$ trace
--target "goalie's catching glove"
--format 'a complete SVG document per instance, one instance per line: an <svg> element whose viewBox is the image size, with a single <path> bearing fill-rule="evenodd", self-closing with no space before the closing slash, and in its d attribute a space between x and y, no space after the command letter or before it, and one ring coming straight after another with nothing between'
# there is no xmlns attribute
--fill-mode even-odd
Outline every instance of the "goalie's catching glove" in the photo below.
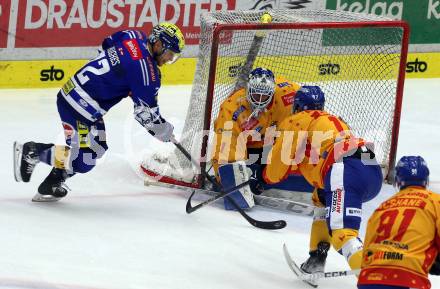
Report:
<svg viewBox="0 0 440 289"><path fill-rule="evenodd" d="M139 105L135 104L134 111L135 118L141 125L145 127L150 134L159 140L163 142L169 142L173 136L173 132L174 128L173 125L161 117L158 107L151 108L147 105Z"/></svg>

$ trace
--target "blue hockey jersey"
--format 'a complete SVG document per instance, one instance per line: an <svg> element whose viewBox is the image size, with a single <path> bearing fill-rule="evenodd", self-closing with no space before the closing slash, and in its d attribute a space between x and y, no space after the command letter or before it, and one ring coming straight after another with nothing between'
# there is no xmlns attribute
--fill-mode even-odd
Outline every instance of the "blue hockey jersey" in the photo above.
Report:
<svg viewBox="0 0 440 289"><path fill-rule="evenodd" d="M60 92L64 98L77 112L90 121L95 121L103 116L108 110L122 99L130 95L133 100L135 106L147 106L160 116L157 104L157 97L161 82L160 71L147 45L148 39L144 33L136 30L124 30L116 33L104 40L102 45L103 51L94 59L89 62L72 77L67 82L62 88Z"/></svg>

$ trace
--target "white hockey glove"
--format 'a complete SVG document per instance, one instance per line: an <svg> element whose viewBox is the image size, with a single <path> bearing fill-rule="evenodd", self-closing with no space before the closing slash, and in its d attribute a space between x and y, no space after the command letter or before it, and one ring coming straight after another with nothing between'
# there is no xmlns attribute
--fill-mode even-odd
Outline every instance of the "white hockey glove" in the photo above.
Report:
<svg viewBox="0 0 440 289"><path fill-rule="evenodd" d="M143 126L145 127L150 134L159 140L163 142L169 142L173 136L173 132L174 128L172 124L168 122L160 116L159 112L157 107L151 108L146 105L135 105L134 110L135 119Z"/></svg>

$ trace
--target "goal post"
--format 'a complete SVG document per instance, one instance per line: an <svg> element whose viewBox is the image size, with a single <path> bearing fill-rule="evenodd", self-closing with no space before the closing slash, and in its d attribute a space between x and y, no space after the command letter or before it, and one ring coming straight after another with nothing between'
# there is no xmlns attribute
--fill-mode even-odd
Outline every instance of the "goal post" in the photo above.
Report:
<svg viewBox="0 0 440 289"><path fill-rule="evenodd" d="M258 11L231 11L204 13L201 18L201 34L198 61L189 105L182 136L181 143L198 161L202 170L206 170L212 154L213 124L221 104L235 89L243 67L251 65L252 68L262 66L271 69L275 74L304 85L320 85L326 95L326 110L344 118L356 135L374 143L376 156L387 180L391 179L396 157L407 53L408 49L409 28L406 22L393 20L373 15L327 10L269 10L273 21L263 24L260 20L264 12ZM186 186L199 187L203 186L203 177L179 151L175 150L167 155L153 153L145 156L141 168L149 176L159 181ZM259 48L255 49L255 38L259 36ZM249 53L257 53L253 57L249 57ZM251 63L246 59L253 59Z"/></svg>

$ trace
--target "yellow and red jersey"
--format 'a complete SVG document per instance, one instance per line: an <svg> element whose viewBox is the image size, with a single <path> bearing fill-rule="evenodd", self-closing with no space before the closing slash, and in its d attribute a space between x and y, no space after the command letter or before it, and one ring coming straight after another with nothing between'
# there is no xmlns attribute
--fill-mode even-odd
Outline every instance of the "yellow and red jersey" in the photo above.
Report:
<svg viewBox="0 0 440 289"><path fill-rule="evenodd" d="M215 135L215 149L213 153L213 165L217 172L218 163L228 163L247 159L247 147L262 148L264 144L264 139L266 131L269 127L276 128L282 120L292 113L292 107L293 99L300 86L299 84L289 81L282 77L275 78L275 92L271 102L257 117L250 117L253 111L246 97L246 89L244 88L236 91L223 102L220 107L219 113L214 123Z"/></svg>
<svg viewBox="0 0 440 289"><path fill-rule="evenodd" d="M431 287L428 277L429 270L436 258L440 245L440 195L421 187L407 187L396 194L391 198L380 205L369 219L368 224L363 254L362 269L359 278L359 284L378 284L427 289Z"/></svg>
<svg viewBox="0 0 440 289"><path fill-rule="evenodd" d="M288 176L289 172L298 170L305 177L308 182L316 188L324 188L324 178L327 172L333 163L366 143L363 140L352 135L349 126L340 118L324 111L314 110L309 110L297 113L288 117L280 124L279 129L281 135L277 138L269 156L270 163L266 167L264 174L264 178L267 183L277 183L283 180Z"/></svg>

